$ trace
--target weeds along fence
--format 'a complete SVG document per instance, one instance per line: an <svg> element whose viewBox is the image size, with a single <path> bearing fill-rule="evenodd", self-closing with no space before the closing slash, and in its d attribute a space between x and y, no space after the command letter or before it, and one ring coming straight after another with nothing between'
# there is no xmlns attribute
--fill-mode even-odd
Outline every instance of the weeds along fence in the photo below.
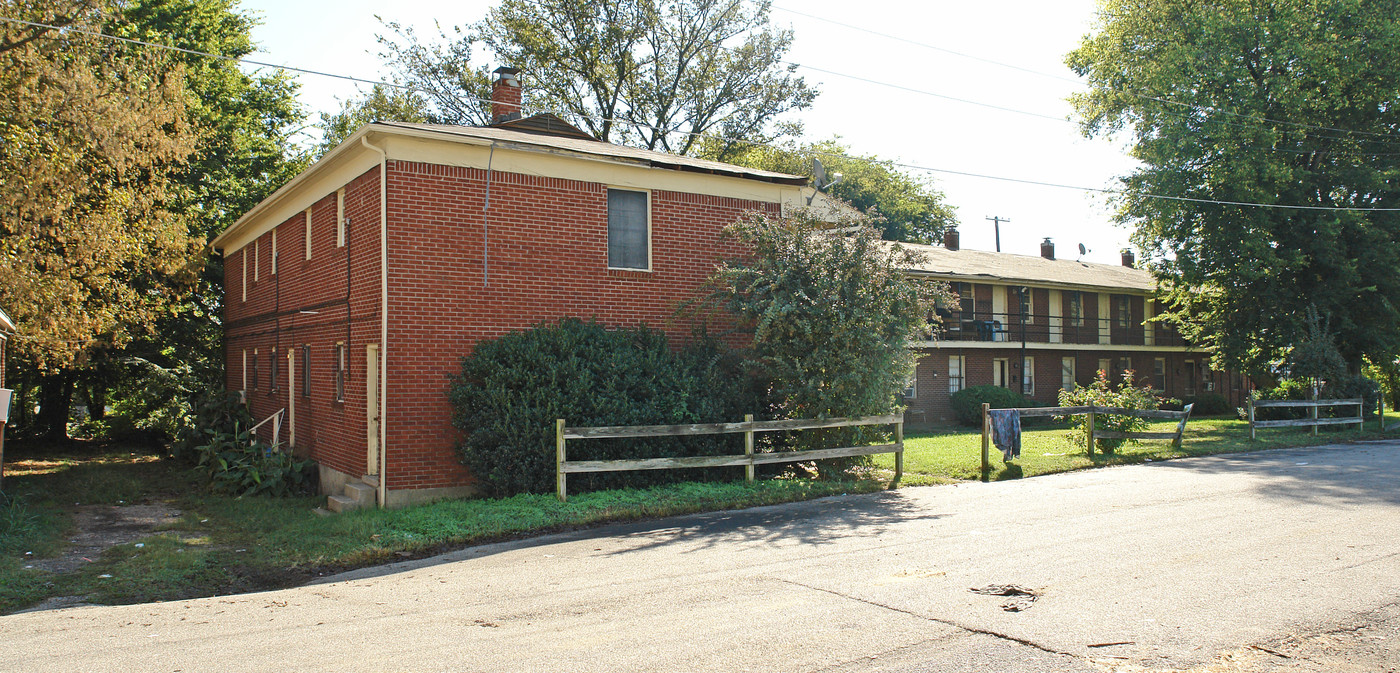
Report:
<svg viewBox="0 0 1400 673"><path fill-rule="evenodd" d="M1319 426L1355 424L1364 429L1364 399L1284 400L1257 400L1250 398L1247 404L1247 412L1250 429L1250 440L1256 439L1256 428L1293 427L1310 427L1312 435L1317 436ZM1256 420L1256 408L1279 408L1281 407L1306 408L1309 417L1300 419ZM1319 409L1323 407L1344 406L1356 406L1356 416L1349 417L1319 418ZM1382 411L1381 420L1383 429L1384 416Z"/></svg>
<svg viewBox="0 0 1400 673"><path fill-rule="evenodd" d="M895 453L895 474L891 485L897 484L902 475L904 446L903 433L903 416L899 414L853 418L807 419L755 421L750 413L743 422L681 425L576 427L567 427L565 419L556 419L556 450L557 495L561 502L567 500L567 475L573 473L743 466L747 482L755 480L755 467L759 465L891 453ZM733 434L744 433L744 453L731 455L585 461L571 461L567 459L567 441L573 440L668 437L702 435ZM754 453L755 434L761 432L790 431L859 426L876 426L893 425L895 442L889 444L763 453Z"/></svg>
<svg viewBox="0 0 1400 673"><path fill-rule="evenodd" d="M1017 411L1021 417L1038 417L1086 415L1086 448L1088 455L1093 456L1096 439L1171 439L1174 447L1180 449L1182 436L1193 406L1189 404L1179 411L1132 409L1091 405L1085 406L1018 408L1006 409ZM1096 429L1096 417L1101 414L1127 416L1139 418L1179 421L1175 432L1122 432ZM990 404L982 403L982 441L981 450L982 468L984 475L990 471L990 449L991 441Z"/></svg>

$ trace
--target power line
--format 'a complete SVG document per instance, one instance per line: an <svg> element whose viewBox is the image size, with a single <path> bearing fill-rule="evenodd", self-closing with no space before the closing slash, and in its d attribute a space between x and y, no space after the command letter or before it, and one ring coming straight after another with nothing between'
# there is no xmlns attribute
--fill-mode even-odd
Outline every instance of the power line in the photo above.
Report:
<svg viewBox="0 0 1400 673"><path fill-rule="evenodd" d="M983 63L1062 81L1080 84L1082 80L1044 72L977 56L898 36L885 33L827 18L774 5L774 9L856 31ZM1379 137L1390 143L1396 139L1395 134L1330 127L1276 119L1229 111L1212 106L1186 103L1144 93L1122 89L1111 89L1115 92L1164 104L1183 107L1205 112L1235 117L1252 122L1256 125L1277 124L1300 128Z"/></svg>
<svg viewBox="0 0 1400 673"><path fill-rule="evenodd" d="M808 150L811 154L921 171L1054 188L1068 189L1094 193L1207 204L1300 210L1375 212L1400 212L1400 208L1369 208L1275 204L1195 198L1072 185L938 168L885 160L881 160ZM72 32L155 48L218 59L234 63L255 65L367 84L387 86L427 94L432 93L414 86L319 71L228 56L123 37L85 29L59 26L0 16L0 21L7 21L39 28L57 30L61 33ZM786 149L775 144L699 133L693 133L696 137L782 150ZM579 114L579 116L598 121L609 121L667 133L688 133L683 131L672 131L630 120ZM477 102L490 103L488 99L467 97Z"/></svg>

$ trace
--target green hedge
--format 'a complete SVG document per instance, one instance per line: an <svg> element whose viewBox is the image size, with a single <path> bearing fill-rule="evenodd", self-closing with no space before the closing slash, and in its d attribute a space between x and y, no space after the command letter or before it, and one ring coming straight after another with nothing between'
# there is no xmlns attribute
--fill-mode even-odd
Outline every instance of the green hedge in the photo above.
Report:
<svg viewBox="0 0 1400 673"><path fill-rule="evenodd" d="M739 373L736 361L711 342L674 351L664 334L644 327L616 329L572 318L477 344L450 386L454 425L466 435L458 448L462 461L493 495L551 492L555 484L555 419L564 418L569 426L681 424L740 421L745 413L762 413L757 387ZM574 441L569 444L569 459L591 460L725 454L742 452L741 434L674 438ZM644 485L708 477L699 470L657 470L571 475L571 491ZM731 470L723 474L740 477L743 472Z"/></svg>
<svg viewBox="0 0 1400 673"><path fill-rule="evenodd" d="M981 427L981 409L983 403L989 403L992 409L1003 408L1022 408L1036 406L1027 400L1023 395L1007 388L996 386L975 386L958 391L950 397L950 404L957 422L963 425L977 427Z"/></svg>

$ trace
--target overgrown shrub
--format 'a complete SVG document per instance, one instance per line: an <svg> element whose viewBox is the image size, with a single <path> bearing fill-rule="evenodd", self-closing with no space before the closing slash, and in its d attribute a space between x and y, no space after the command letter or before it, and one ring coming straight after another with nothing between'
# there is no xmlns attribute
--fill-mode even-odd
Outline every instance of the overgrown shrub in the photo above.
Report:
<svg viewBox="0 0 1400 673"><path fill-rule="evenodd" d="M1364 402L1364 414L1371 415L1375 414L1381 389L1378 383L1364 376L1357 375L1340 377L1327 382L1322 391L1322 396L1328 399L1354 399L1361 398ZM1340 406L1330 408L1335 416L1351 416L1355 411L1355 406Z"/></svg>
<svg viewBox="0 0 1400 673"><path fill-rule="evenodd" d="M991 405L991 409L1006 408L1021 408L1035 406L1021 394L1011 389L998 386L977 386L963 389L951 395L950 404L957 422L963 425L975 427L981 427L981 411L983 402Z"/></svg>
<svg viewBox="0 0 1400 673"><path fill-rule="evenodd" d="M296 459L287 451L270 447L250 434L247 427L236 424L233 432L212 428L206 429L207 441L193 449L196 456L198 469L208 478L211 490L217 493L239 496L265 495L270 496L300 495L307 491L310 461Z"/></svg>
<svg viewBox="0 0 1400 673"><path fill-rule="evenodd" d="M709 341L673 352L665 335L644 326L612 330L596 322L570 318L477 344L450 388L454 425L466 435L458 448L464 465L496 495L552 491L555 484L555 419L564 418L569 426L649 425L739 421L745 413L763 414L760 395L738 372L734 360ZM569 446L569 459L591 460L737 453L743 449L738 434L647 439L573 441ZM585 489L637 486L696 477L692 471L656 470L650 471L577 475L570 480Z"/></svg>
<svg viewBox="0 0 1400 673"><path fill-rule="evenodd" d="M1156 395L1150 386L1134 387L1134 374L1130 369L1122 374L1122 382L1115 388L1109 381L1106 372L1099 370L1093 382L1087 387L1076 384L1074 390L1060 390L1059 401L1061 406L1089 406L1114 407L1138 410L1159 409L1166 400ZM1140 432L1148 426L1149 420L1131 416L1104 414L1095 414L1095 429L1116 432ZM1068 438L1079 446L1085 446L1087 437L1087 415L1068 416L1071 428ZM1131 440L1118 438L1095 438L1096 449L1105 454L1112 453Z"/></svg>
<svg viewBox="0 0 1400 673"><path fill-rule="evenodd" d="M1193 405L1192 416L1214 416L1232 414L1234 410L1225 396L1215 393L1205 393L1195 396L1184 397L1180 406Z"/></svg>
<svg viewBox="0 0 1400 673"><path fill-rule="evenodd" d="M195 452L195 448L208 444L211 433L225 435L236 434L251 427L254 423L247 406L243 403L239 394L218 386L198 389L188 397L184 405L184 410L170 445L171 456L178 458L193 459L198 457Z"/></svg>

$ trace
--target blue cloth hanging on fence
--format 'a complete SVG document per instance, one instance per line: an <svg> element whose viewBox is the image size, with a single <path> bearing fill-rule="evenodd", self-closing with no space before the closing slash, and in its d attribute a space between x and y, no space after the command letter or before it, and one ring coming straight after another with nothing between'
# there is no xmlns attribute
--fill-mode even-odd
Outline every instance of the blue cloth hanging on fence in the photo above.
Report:
<svg viewBox="0 0 1400 673"><path fill-rule="evenodd" d="M1012 409L992 410L988 412L990 420L993 443L1002 451L1004 462L1020 457L1021 449L1021 433L1019 411Z"/></svg>

